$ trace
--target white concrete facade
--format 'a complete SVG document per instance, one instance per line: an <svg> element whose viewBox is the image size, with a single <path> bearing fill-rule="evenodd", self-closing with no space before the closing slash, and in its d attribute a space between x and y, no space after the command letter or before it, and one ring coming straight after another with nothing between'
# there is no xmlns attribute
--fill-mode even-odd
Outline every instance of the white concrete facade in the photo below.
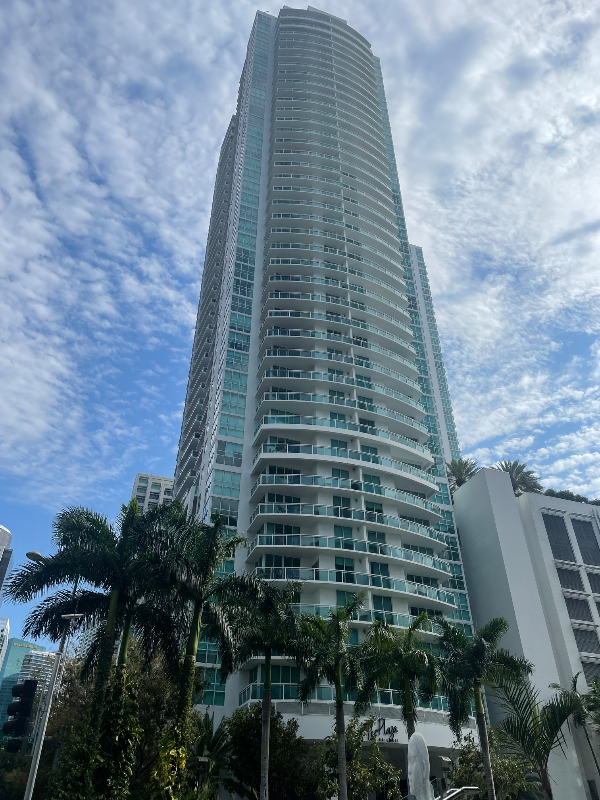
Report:
<svg viewBox="0 0 600 800"><path fill-rule="evenodd" d="M160 504L171 504L173 497L174 478L170 477L160 476L147 473L137 473L136 478L133 485L131 499L136 498L141 511L147 511L148 509Z"/></svg>
<svg viewBox="0 0 600 800"><path fill-rule="evenodd" d="M544 700L552 695L551 682L570 687L573 676L580 672L579 691L586 691L585 676L590 680L600 673L600 617L595 601L600 599L600 562L598 511L594 506L528 492L515 499L509 476L500 470L483 469L454 494L454 506L475 627L481 626L493 617L504 616L511 626L501 644L513 653L526 658L536 666L532 679ZM567 800L595 800L600 781L582 731L566 729L566 758L558 751L551 756L550 773L556 787L555 797ZM492 724L500 718L491 702L490 713ZM578 536L573 529L578 519L584 523ZM599 742L595 734L590 730L596 749ZM570 619L574 612L585 619ZM585 543L584 557L578 539ZM598 574L598 585L589 576ZM583 645L593 652L581 651ZM568 604L569 599L580 601ZM575 636L580 636L579 647Z"/></svg>

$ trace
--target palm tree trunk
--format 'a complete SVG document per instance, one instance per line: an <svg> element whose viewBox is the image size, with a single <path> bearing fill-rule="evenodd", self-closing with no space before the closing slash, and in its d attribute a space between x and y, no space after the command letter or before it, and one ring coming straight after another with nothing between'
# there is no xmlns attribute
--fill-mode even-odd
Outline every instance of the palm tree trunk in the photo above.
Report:
<svg viewBox="0 0 600 800"><path fill-rule="evenodd" d="M338 757L338 781L339 785L338 800L348 800L347 783L346 751L345 746L345 724L341 675L341 670L338 665L336 673L335 690L337 751Z"/></svg>
<svg viewBox="0 0 600 800"><path fill-rule="evenodd" d="M121 642L117 662L118 666L123 667L127 666L128 648L132 621L131 614L127 614L125 619Z"/></svg>
<svg viewBox="0 0 600 800"><path fill-rule="evenodd" d="M201 619L203 603L199 601L195 605L187 640L185 656L180 672L178 697L177 720L183 731L187 729L193 693L197 652L199 640Z"/></svg>
<svg viewBox="0 0 600 800"><path fill-rule="evenodd" d="M489 744L481 691L481 686L477 683L474 688L476 711L476 717L485 776L488 800L496 800L495 790L489 750Z"/></svg>
<svg viewBox="0 0 600 800"><path fill-rule="evenodd" d="M406 677L404 680L404 712L408 741L415 732L416 723L415 716L415 712L413 704L411 681Z"/></svg>
<svg viewBox="0 0 600 800"><path fill-rule="evenodd" d="M102 707L104 702L106 688L110 675L115 639L116 616L119 597L119 589L113 589L110 594L110 600L105 629L99 656L90 715L91 722L94 729L98 729Z"/></svg>
<svg viewBox="0 0 600 800"><path fill-rule="evenodd" d="M584 731L587 742L595 764L597 772L600 776L600 767L590 739L586 724L585 725L585 721L582 726Z"/></svg>
<svg viewBox="0 0 600 800"><path fill-rule="evenodd" d="M544 792L545 800L553 800L553 795L550 781L546 770L537 772Z"/></svg>
<svg viewBox="0 0 600 800"><path fill-rule="evenodd" d="M269 794L269 784L268 784L269 772L270 719L271 711L271 649L265 646L265 671L262 702L261 737L261 762L260 785L259 796L260 800L268 800Z"/></svg>

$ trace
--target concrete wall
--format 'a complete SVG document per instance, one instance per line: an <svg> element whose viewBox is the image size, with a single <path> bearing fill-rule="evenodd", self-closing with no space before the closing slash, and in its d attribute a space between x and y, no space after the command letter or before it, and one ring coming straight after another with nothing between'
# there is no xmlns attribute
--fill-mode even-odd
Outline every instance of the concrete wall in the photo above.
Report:
<svg viewBox="0 0 600 800"><path fill-rule="evenodd" d="M455 511L475 626L481 626L495 616L504 616L511 626L501 645L516 655L523 656L535 665L532 680L544 701L553 694L549 683L570 684L571 664L563 628L565 623L570 631L569 621L560 617L562 596L545 532L536 531L526 513L528 496L519 504L514 496L509 476L501 471L484 468L454 494ZM555 785L556 800L581 800L589 796L581 762L582 751L579 739L575 742L569 729L565 729L566 758L558 751L551 756L550 773ZM494 704L490 702L490 717L492 724L499 722L501 714Z"/></svg>

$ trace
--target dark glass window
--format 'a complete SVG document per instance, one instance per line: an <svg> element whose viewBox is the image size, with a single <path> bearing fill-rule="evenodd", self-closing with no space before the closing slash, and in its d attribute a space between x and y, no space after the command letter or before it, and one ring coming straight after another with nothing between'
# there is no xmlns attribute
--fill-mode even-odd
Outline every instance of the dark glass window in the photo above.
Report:
<svg viewBox="0 0 600 800"><path fill-rule="evenodd" d="M586 680L589 684L595 679L600 677L600 663L582 662L583 669Z"/></svg>
<svg viewBox="0 0 600 800"><path fill-rule="evenodd" d="M595 630L591 630L573 629L574 634L578 649L581 652L596 653L600 653L600 643L597 634Z"/></svg>
<svg viewBox="0 0 600 800"><path fill-rule="evenodd" d="M587 574L590 584L592 592L595 593L600 594L600 573L595 573L587 572Z"/></svg>
<svg viewBox="0 0 600 800"><path fill-rule="evenodd" d="M575 559L563 517L555 515L542 514L543 519L554 559L574 562Z"/></svg>
<svg viewBox="0 0 600 800"><path fill-rule="evenodd" d="M576 620L589 621L593 621L590 609L587 600L572 598L565 598L568 613L570 618Z"/></svg>
<svg viewBox="0 0 600 800"><path fill-rule="evenodd" d="M583 583L578 570L570 570L557 568L557 574L562 588L579 591L583 591ZM598 590L600 593L600 575L598 575Z"/></svg>
<svg viewBox="0 0 600 800"><path fill-rule="evenodd" d="M580 550L582 558L584 564L588 564L596 566L600 566L600 550L592 524L588 521L575 518L570 518Z"/></svg>

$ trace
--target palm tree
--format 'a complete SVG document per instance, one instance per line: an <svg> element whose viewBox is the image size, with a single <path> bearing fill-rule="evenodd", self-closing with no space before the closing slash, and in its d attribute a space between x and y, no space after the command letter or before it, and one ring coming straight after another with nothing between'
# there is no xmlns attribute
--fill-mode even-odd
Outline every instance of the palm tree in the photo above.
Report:
<svg viewBox="0 0 600 800"><path fill-rule="evenodd" d="M508 623L504 618L496 617L474 632L472 640L468 638L463 631L453 626L447 620L439 619L443 632L439 642L444 656L440 663L441 667L442 687L448 698L450 727L457 739L461 736L461 729L468 721L474 703L477 725L487 788L488 800L495 800L495 793L482 694L483 685L495 685L499 675L507 675L517 678L530 673L532 668L528 662L510 655L507 651L498 648L499 643L508 629Z"/></svg>
<svg viewBox="0 0 600 800"><path fill-rule="evenodd" d="M598 709L597 702L598 698L597 691L599 687L592 684L592 692L589 694L580 694L577 690L577 684L580 673L579 672L573 677L570 690L566 690L559 684L553 683L549 687L578 700L579 706L572 716L575 727L581 727L585 735L587 743L593 758L597 771L600 777L600 766L595 752L590 739L587 727L588 720L596 714Z"/></svg>
<svg viewBox="0 0 600 800"><path fill-rule="evenodd" d="M494 469L500 470L509 474L515 496L520 496L523 492L538 493L543 493L544 487L538 482L538 477L533 470L526 470L527 462L511 461L506 461L502 461L492 467Z"/></svg>
<svg viewBox="0 0 600 800"><path fill-rule="evenodd" d="M199 800L217 800L219 794L220 778L222 773L227 769L231 746L226 721L222 721L215 730L214 723L214 715L209 715L208 711L203 714L196 714L192 720L192 729L190 755L198 761L198 780L197 793L193 796Z"/></svg>
<svg viewBox="0 0 600 800"><path fill-rule="evenodd" d="M559 747L564 750L564 736L561 728L571 715L577 715L581 709L581 697L578 693L563 689L548 701L543 704L539 698L539 691L532 686L529 680L515 679L506 674L497 679L496 695L507 715L499 725L500 740L506 751L525 760L540 779L546 800L554 800L548 770L548 761L553 750Z"/></svg>
<svg viewBox="0 0 600 800"><path fill-rule="evenodd" d="M436 691L437 685L437 659L422 646L419 631L431 629L428 615L424 612L416 617L406 631L396 631L386 623L377 621L371 626L366 639L359 649L364 680L355 705L356 713L361 713L368 707L373 691L378 687L387 686L393 679L398 682L401 708L409 739L415 731L416 719L416 709L419 697L425 702L429 701Z"/></svg>
<svg viewBox="0 0 600 800"><path fill-rule="evenodd" d="M226 581L216 589L215 599L224 605L218 608L214 607L207 612L204 632L206 636L217 640L221 656L221 679L225 680L228 676L251 658L264 656L264 680L261 715L261 766L259 800L268 800L269 752L271 709L271 661L273 653L293 655L297 650L299 629L297 616L291 607L300 591L300 584L288 583L280 588L266 580L246 581L244 588Z"/></svg>
<svg viewBox="0 0 600 800"><path fill-rule="evenodd" d="M202 614L212 609L215 616L220 613L211 599L222 580L227 581L232 587L244 580L235 576L225 579L220 575L220 568L225 561L234 556L238 546L246 540L242 537L232 536L224 524L224 517L216 516L211 524L198 522L182 505L174 504L170 507L172 523L167 530L144 530L137 538L138 546L146 549L149 555L145 568L147 575L153 574L152 580L158 584L171 587L189 610L188 622L185 632L185 646L178 674L178 693L175 728L165 740L165 758L171 753L176 753L176 761L172 770L166 769L175 786L182 780L180 754L187 751L190 734L190 717L195 680L196 662Z"/></svg>
<svg viewBox="0 0 600 800"><path fill-rule="evenodd" d="M23 627L24 635L36 638L44 636L56 641L64 631L64 614L78 613L84 615L75 625L75 630L95 629L96 635L87 657L84 676L95 675L91 704L86 727L89 741L78 741L77 748L81 755L81 773L77 779L78 786L89 784L96 767L111 761L111 769L119 769L105 751L113 749L116 733L114 722L126 693L131 693L126 672L128 647L132 631L139 638L148 660L159 650L171 664L178 654L178 633L183 617L173 605L169 587L151 586L141 566L147 555L138 546L139 532L146 529L161 530L168 526L171 513L168 507L159 507L140 515L137 500L132 500L129 506L124 506L115 526L111 526L105 517L85 508L70 508L58 513L53 522L53 544L58 548L55 554L23 565L9 579L7 593L14 602L27 602L46 593L57 585L73 584L73 591L62 589L44 598L26 619ZM121 635L117 671L108 690L117 635ZM133 747L124 750L120 740L115 751L125 762L133 758ZM102 785L102 777L97 775L96 785ZM107 711L111 721L103 724ZM79 588L82 583L93 588Z"/></svg>
<svg viewBox="0 0 600 800"><path fill-rule="evenodd" d="M453 492L464 484L480 470L475 460L468 458L459 457L457 460L453 458L450 462L446 464L447 474L450 490Z"/></svg>
<svg viewBox="0 0 600 800"><path fill-rule="evenodd" d="M358 657L357 648L350 643L351 630L350 622L363 605L363 598L358 595L341 607L330 611L327 619L314 615L307 615L301 619L301 646L298 658L305 674L299 685L300 700L307 701L312 693L324 679L334 687L335 699L335 726L337 741L337 750L339 793L339 800L348 800L344 708L344 688L348 690L361 687L360 672L360 661Z"/></svg>

